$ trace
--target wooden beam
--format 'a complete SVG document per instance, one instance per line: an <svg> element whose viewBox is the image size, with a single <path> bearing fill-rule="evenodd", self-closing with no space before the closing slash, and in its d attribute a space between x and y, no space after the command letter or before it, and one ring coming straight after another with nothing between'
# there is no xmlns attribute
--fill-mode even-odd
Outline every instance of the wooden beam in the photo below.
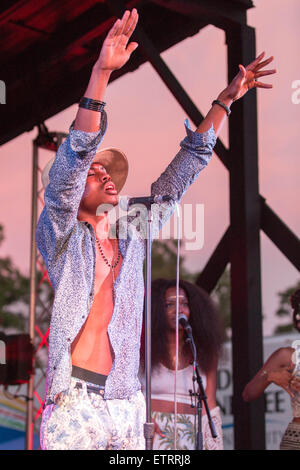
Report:
<svg viewBox="0 0 300 470"><path fill-rule="evenodd" d="M28 4L28 0L18 0L20 1L12 0L2 0L0 6L0 25L10 20L17 11L20 11L20 9Z"/></svg>
<svg viewBox="0 0 300 470"><path fill-rule="evenodd" d="M94 38L104 36L113 23L114 18L105 18L104 15L108 12L106 4L101 3L94 6L68 24L64 24L53 33L41 38L30 47L13 57L13 59L3 63L2 69L3 71L2 75L7 84L14 84L14 86L26 79L48 64L56 64L60 61L66 61L66 57L80 47L82 47ZM89 53L88 48L85 53Z"/></svg>
<svg viewBox="0 0 300 470"><path fill-rule="evenodd" d="M253 89L243 99L236 102L229 121L229 130L230 152L232 160L230 171L230 213L231 235L230 257L231 267L231 296L233 381L234 389L233 402L235 449L265 449L264 404L263 397L250 403L245 403L242 398L242 393L246 384L257 372L263 363L262 311L261 302L260 226L260 208L258 186L257 114L256 93ZM255 29L248 26L238 26L228 31L226 36L228 47L228 81L232 80L240 63L247 64L255 57Z"/></svg>
<svg viewBox="0 0 300 470"><path fill-rule="evenodd" d="M23 132L31 130L34 126L78 101L86 86L92 66L98 56L101 45L101 39L106 34L106 29L99 19L99 10L92 9L85 13L82 19L73 20L70 35L65 31L61 30L57 31L56 39L48 42L42 41L33 49L28 49L27 54L18 58L17 64L14 57L2 67L2 78L7 86L7 103L14 103L14 107L9 106L1 107L2 113L6 115L2 122L0 136L0 145L17 136ZM153 32L153 42L160 52L172 46L186 37L195 34L199 29L199 23L187 20L179 15L171 15L169 25L170 33L166 35L160 27ZM121 76L138 68L145 60L145 55L136 51L129 63L121 69L112 74L111 82ZM158 7L152 5L150 14L154 14ZM106 18L114 18L112 14L107 11ZM159 25L164 21L164 15L160 16ZM147 10L143 10L147 24ZM97 36L97 41L91 40ZM169 15L165 11L165 16ZM68 86L72 82L72 87ZM107 28L111 25L107 24Z"/></svg>
<svg viewBox="0 0 300 470"><path fill-rule="evenodd" d="M216 286L226 267L230 260L230 226L228 228L212 254L209 259L206 265L199 276L195 282L198 285L203 288L206 292L211 293Z"/></svg>
<svg viewBox="0 0 300 470"><path fill-rule="evenodd" d="M197 127L205 117L200 112L197 107L181 85L177 79L163 60L154 45L141 26L138 26L136 32L136 37L142 50L146 57L170 91L192 121ZM229 152L218 137L217 142L214 150L226 168L229 168Z"/></svg>
<svg viewBox="0 0 300 470"><path fill-rule="evenodd" d="M261 228L270 239L285 256L292 263L294 267L300 271L300 240L276 214L266 203L264 198L260 196L261 212Z"/></svg>
<svg viewBox="0 0 300 470"><path fill-rule="evenodd" d="M242 24L246 24L246 9L253 6L252 2L247 3L249 6L244 5L228 0L225 2L222 0L209 0L211 1L203 0L151 0L155 3L160 6L184 15L210 23L221 29L227 29L234 26L238 23Z"/></svg>

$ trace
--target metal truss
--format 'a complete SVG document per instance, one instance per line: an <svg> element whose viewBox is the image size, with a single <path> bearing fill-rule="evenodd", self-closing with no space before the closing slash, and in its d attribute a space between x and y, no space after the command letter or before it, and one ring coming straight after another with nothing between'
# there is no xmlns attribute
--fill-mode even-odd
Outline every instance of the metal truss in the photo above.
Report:
<svg viewBox="0 0 300 470"><path fill-rule="evenodd" d="M34 354L33 363L35 373L32 375L28 384L27 401L26 430L26 450L33 450L33 439L34 433L39 434L40 420L44 403L43 399L45 384L48 353L48 338L50 330L49 324L52 301L50 294L52 287L44 261L41 255L37 250L35 240L35 233L38 216L42 210L44 203L43 195L44 191L43 187L38 188L40 176L42 170L39 165L39 149L42 148L56 152L66 134L59 132L49 132L44 124L38 126L39 133L37 137L33 142L32 179L32 208L30 278L30 299L29 332L32 343L34 346Z"/></svg>

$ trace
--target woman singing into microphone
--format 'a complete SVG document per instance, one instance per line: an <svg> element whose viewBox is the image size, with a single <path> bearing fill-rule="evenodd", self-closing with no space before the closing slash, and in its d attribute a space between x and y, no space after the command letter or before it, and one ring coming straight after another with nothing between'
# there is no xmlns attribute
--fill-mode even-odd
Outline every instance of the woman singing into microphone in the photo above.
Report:
<svg viewBox="0 0 300 470"><path fill-rule="evenodd" d="M152 284L152 365L151 386L152 398L151 402L152 410L152 417L155 423L155 433L153 445L153 450L174 449L174 379L176 363L176 280L156 279ZM212 439L204 406L202 418L202 427L205 449L210 450L223 449L223 443L220 411L216 404L216 376L218 360L223 339L223 331L216 308L207 293L195 285L186 281L180 281L179 298L179 314L185 315L192 329L197 352L197 360L207 398L208 405L219 437ZM193 359L190 347L185 341L186 335L183 328L179 325L179 333L177 383L177 438L176 449L195 450L195 422L194 418L196 409L191 407L191 399L189 390L193 389L193 367L191 363ZM144 365L144 341L142 341L141 362L143 369ZM142 379L143 389L145 384Z"/></svg>

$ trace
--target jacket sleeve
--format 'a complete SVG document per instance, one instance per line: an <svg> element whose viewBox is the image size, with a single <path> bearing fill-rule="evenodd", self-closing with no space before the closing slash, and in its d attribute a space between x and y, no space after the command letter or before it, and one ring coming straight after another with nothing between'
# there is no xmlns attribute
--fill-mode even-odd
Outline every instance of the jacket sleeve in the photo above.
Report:
<svg viewBox="0 0 300 470"><path fill-rule="evenodd" d="M65 141L61 144L49 173L49 183L45 191L44 197L45 205L38 221L35 234L37 246L43 257L48 270L49 265L60 252L71 233L77 221L77 215L82 195L84 191L88 171L99 146L104 136L107 126L106 113L102 111L101 116L100 129L96 132L85 132L73 129L73 123L69 130L69 134Z"/></svg>
<svg viewBox="0 0 300 470"><path fill-rule="evenodd" d="M178 204L188 188L197 178L201 170L205 168L209 162L212 156L212 152L216 142L216 138L213 126L207 131L203 133L193 132L190 128L188 119L185 119L185 126L187 135L180 143L180 150L165 170L155 182L151 186L151 195L155 196L162 195L168 195L172 197L173 201L153 205L153 236L155 236L161 228L173 214L175 207L175 200Z"/></svg>

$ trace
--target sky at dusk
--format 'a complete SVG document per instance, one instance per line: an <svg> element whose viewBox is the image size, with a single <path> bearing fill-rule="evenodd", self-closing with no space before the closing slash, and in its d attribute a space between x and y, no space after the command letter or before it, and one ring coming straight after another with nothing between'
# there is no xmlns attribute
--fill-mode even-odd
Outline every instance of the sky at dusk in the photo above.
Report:
<svg viewBox="0 0 300 470"><path fill-rule="evenodd" d="M300 78L299 34L300 0L253 0L256 7L248 11L248 24L256 28L257 52L266 51L267 56L274 55L274 66L278 71L277 75L268 77L264 81L274 84L273 90L258 90L259 179L260 192L266 199L268 204L296 234L300 233L299 199L300 191L299 179L300 159L299 141L300 105L292 103L292 83ZM136 71L113 82L108 88L106 96L108 119L108 129L103 142L103 147L112 146L122 149L128 157L130 165L129 176L122 193L133 195L149 194L151 182L155 180L177 152L179 143L185 135L184 126L185 113L149 64L145 64ZM22 135L0 148L1 169L0 178L1 223L5 230L5 240L0 248L0 256L11 256L16 266L25 274L29 275L31 207L31 168L32 140L38 132L34 130ZM222 30L209 26L192 36L161 55L203 114L207 113L211 102L226 85L226 53L225 36ZM204 204L204 244L202 249L195 251L182 250L186 260L186 267L192 271L201 271L229 223L229 200L228 173L215 154L211 162L184 196L182 203ZM277 293L294 284L299 278L299 274L263 233L261 239L262 261L262 283L264 323L264 334L271 334L275 325L274 313L278 304ZM74 105L45 122L50 131L67 132L78 107ZM54 155L50 152L40 151L41 168ZM227 130L226 125L220 136L227 146ZM13 106L12 102L4 106Z"/></svg>

